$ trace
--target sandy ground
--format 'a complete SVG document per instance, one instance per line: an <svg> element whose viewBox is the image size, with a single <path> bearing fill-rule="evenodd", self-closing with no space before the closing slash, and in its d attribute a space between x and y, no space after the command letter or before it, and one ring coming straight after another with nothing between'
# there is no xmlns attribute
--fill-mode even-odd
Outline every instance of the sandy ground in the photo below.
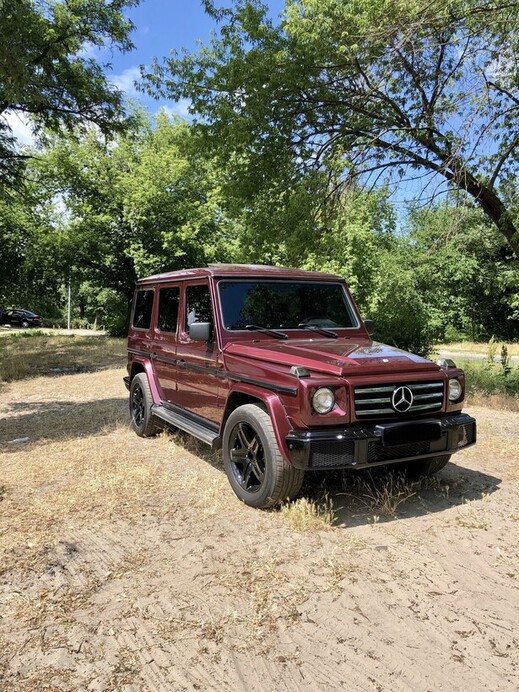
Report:
<svg viewBox="0 0 519 692"><path fill-rule="evenodd" d="M385 517L359 493L354 498L339 481L325 483L338 514L336 524L300 531L280 512L260 512L241 505L231 492L218 459L181 437L139 440L127 427L126 394L122 385L122 369L25 381L1 386L0 429L0 690L315 690L473 690L515 690L519 688L518 508L519 452L519 414L477 407L467 410L479 420L479 445L461 453L434 480L424 484L390 517ZM27 435L27 443L10 442Z"/></svg>

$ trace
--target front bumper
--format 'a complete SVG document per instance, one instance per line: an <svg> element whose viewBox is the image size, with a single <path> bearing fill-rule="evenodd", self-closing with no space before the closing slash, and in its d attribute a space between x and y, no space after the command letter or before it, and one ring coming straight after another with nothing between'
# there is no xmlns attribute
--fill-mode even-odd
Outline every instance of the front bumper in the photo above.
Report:
<svg viewBox="0 0 519 692"><path fill-rule="evenodd" d="M394 423L375 423L370 426L355 426L322 430L291 430L287 436L286 440L291 462L296 468L303 469L365 468L404 461L435 456L449 455L476 443L476 420L469 415L461 413L438 417Z"/></svg>

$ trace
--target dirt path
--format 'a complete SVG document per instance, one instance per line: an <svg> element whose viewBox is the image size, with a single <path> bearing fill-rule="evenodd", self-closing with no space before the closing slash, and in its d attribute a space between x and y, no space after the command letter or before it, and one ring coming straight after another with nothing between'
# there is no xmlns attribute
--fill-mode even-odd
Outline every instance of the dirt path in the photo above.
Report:
<svg viewBox="0 0 519 692"><path fill-rule="evenodd" d="M219 461L183 437L140 440L126 428L126 400L119 370L29 380L3 387L0 426L0 548L0 689L11 690L291 690L516 690L519 686L518 510L519 450L519 414L479 408L468 409L479 421L479 444L461 454L435 479L409 490L416 493L400 504L395 517L384 517L384 497L366 497L366 487L329 479L324 486L337 510L337 525L298 530L286 514L256 511L239 504L228 486ZM315 497L322 478L306 485L305 494ZM10 443L10 439L29 437L29 443Z"/></svg>

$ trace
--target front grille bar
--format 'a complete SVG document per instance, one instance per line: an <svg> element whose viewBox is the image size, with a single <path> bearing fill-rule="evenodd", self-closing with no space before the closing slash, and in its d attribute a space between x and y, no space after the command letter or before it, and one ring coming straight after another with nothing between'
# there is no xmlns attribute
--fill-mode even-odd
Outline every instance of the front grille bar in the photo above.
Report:
<svg viewBox="0 0 519 692"><path fill-rule="evenodd" d="M391 403L394 390L399 387L404 386L408 387L413 394L413 403L409 410L404 413L408 414L416 412L441 410L443 402L444 390L444 383L439 381L420 383L409 383L401 382L382 386L356 387L354 391L355 395L355 412L357 417L384 416L395 416L400 414L393 409Z"/></svg>

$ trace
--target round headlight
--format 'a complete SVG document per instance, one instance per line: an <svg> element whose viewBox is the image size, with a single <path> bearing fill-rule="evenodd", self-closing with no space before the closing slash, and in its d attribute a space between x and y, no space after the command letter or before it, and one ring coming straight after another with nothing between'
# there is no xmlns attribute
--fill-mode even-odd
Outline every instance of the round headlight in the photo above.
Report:
<svg viewBox="0 0 519 692"><path fill-rule="evenodd" d="M449 401L454 402L460 398L462 394L462 386L458 379L450 379L448 387L448 395Z"/></svg>
<svg viewBox="0 0 519 692"><path fill-rule="evenodd" d="M320 414L325 414L330 412L333 408L335 404L335 399L333 391L325 386L321 388L317 389L312 398L312 405L315 411Z"/></svg>

